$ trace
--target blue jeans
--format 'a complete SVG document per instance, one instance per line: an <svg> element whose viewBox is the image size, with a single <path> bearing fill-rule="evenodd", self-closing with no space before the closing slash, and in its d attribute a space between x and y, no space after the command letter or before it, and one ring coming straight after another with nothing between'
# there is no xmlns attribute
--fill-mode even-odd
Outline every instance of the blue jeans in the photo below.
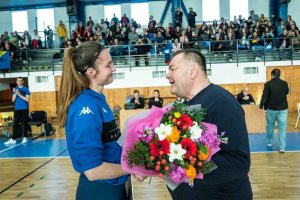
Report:
<svg viewBox="0 0 300 200"><path fill-rule="evenodd" d="M267 140L268 144L272 144L274 140L274 130L275 122L277 121L279 133L278 140L278 145L280 150L285 150L286 144L286 132L287 122L288 110L273 110L267 109L266 119L267 121Z"/></svg>

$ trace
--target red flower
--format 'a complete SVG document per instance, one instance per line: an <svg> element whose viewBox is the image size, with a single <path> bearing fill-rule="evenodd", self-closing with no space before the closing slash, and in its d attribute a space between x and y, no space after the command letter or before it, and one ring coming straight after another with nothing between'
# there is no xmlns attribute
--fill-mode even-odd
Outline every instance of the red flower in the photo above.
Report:
<svg viewBox="0 0 300 200"><path fill-rule="evenodd" d="M164 155L165 154L169 154L170 152L170 144L168 140L166 139L162 140L164 141L160 141L158 140L150 143L150 154L156 156L156 157L160 156L160 151L162 151Z"/></svg>
<svg viewBox="0 0 300 200"><path fill-rule="evenodd" d="M181 144L182 148L186 150L187 151L185 155L184 154L185 158L185 159L189 159L190 156L196 156L197 151L197 147L196 143L195 143L189 138L184 138L183 140L182 138Z"/></svg>
<svg viewBox="0 0 300 200"><path fill-rule="evenodd" d="M189 127L193 126L193 120L186 114L182 114L180 118L179 118L176 120L180 122L178 126L181 128L183 128L185 126Z"/></svg>

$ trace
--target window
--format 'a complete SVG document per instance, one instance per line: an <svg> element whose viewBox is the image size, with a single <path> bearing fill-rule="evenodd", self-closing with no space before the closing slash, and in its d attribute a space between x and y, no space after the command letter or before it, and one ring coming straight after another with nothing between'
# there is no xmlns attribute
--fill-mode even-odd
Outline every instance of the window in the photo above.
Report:
<svg viewBox="0 0 300 200"><path fill-rule="evenodd" d="M152 77L155 78L165 78L166 76L166 71L153 71L152 73Z"/></svg>
<svg viewBox="0 0 300 200"><path fill-rule="evenodd" d="M21 32L22 34L26 29L28 32L28 20L27 11L13 11L12 14L12 19L13 31Z"/></svg>
<svg viewBox="0 0 300 200"><path fill-rule="evenodd" d="M106 20L106 17L109 22L110 22L113 17L113 15L114 13L116 17L120 20L121 20L121 5L106 5L108 6L104 6L104 15Z"/></svg>
<svg viewBox="0 0 300 200"><path fill-rule="evenodd" d="M220 20L220 7L219 0L202 0L202 5L203 17L203 21L212 21L216 19L216 20Z"/></svg>
<svg viewBox="0 0 300 200"><path fill-rule="evenodd" d="M149 21L149 3L132 3L131 6L131 16L136 22L141 24L141 26L147 26L147 25Z"/></svg>
<svg viewBox="0 0 300 200"><path fill-rule="evenodd" d="M45 39L44 30L47 29L48 24L52 30L55 31L54 18L54 9L52 8L49 9L38 9L37 12L37 20L38 30L39 36L40 36L42 41L46 40Z"/></svg>
<svg viewBox="0 0 300 200"><path fill-rule="evenodd" d="M230 19L233 20L235 15L238 18L239 15L242 15L242 18L246 18L246 20L249 14L248 13L248 0L230 0Z"/></svg>
<svg viewBox="0 0 300 200"><path fill-rule="evenodd" d="M258 74L258 67L245 67L244 70L244 74Z"/></svg>

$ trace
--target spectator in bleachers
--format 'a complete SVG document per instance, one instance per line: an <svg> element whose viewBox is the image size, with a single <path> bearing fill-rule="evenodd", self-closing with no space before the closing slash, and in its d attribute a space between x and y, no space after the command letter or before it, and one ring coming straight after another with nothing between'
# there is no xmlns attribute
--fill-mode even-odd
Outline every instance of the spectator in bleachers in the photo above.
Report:
<svg viewBox="0 0 300 200"><path fill-rule="evenodd" d="M48 24L47 29L44 30L44 35L45 33L47 43L47 47L48 49L52 49L53 47L53 41L54 33L52 29L50 28L50 24L49 26Z"/></svg>
<svg viewBox="0 0 300 200"><path fill-rule="evenodd" d="M132 18L131 18L130 22L130 26L131 24L133 28L134 26L135 30L138 26L137 22Z"/></svg>
<svg viewBox="0 0 300 200"><path fill-rule="evenodd" d="M155 29L155 33L158 34L156 33L161 32L162 35L165 36L165 30L161 23L159 23L161 22L157 23L157 25Z"/></svg>
<svg viewBox="0 0 300 200"><path fill-rule="evenodd" d="M193 11L193 8L189 8L188 19L188 25L192 28L196 28L196 24L195 26L196 22L196 19L195 19L197 15L197 13Z"/></svg>
<svg viewBox="0 0 300 200"><path fill-rule="evenodd" d="M136 32L138 35L142 35L140 34L144 31L143 30L140 23L138 23L138 27L137 27Z"/></svg>
<svg viewBox="0 0 300 200"><path fill-rule="evenodd" d="M221 16L221 24L220 22L219 28L223 29L223 31L228 29L228 24L223 16L222 18Z"/></svg>
<svg viewBox="0 0 300 200"><path fill-rule="evenodd" d="M107 34L109 26L108 27L107 23L105 23L104 19L101 19L101 24L100 25L101 29L104 34Z"/></svg>
<svg viewBox="0 0 300 200"><path fill-rule="evenodd" d="M89 20L87 22L87 26L91 26L89 25L94 26L94 23L91 16L89 16Z"/></svg>
<svg viewBox="0 0 300 200"><path fill-rule="evenodd" d="M233 57L233 53L236 49L237 43L236 45L236 40L233 35L232 32L228 32L227 35L227 39L228 40L224 41L225 48L228 54L229 63L230 62L232 62Z"/></svg>
<svg viewBox="0 0 300 200"><path fill-rule="evenodd" d="M177 25L175 31L174 29L173 39L177 39L176 38L179 40L180 35L181 37L181 28L178 26Z"/></svg>
<svg viewBox="0 0 300 200"><path fill-rule="evenodd" d="M277 32L278 36L282 35L283 34L283 30L286 29L287 29L285 25L284 26L284 22L282 19L280 22L279 20L279 25L277 27Z"/></svg>
<svg viewBox="0 0 300 200"><path fill-rule="evenodd" d="M279 58L280 60L285 59L286 59L286 55L288 59L289 58L291 57L290 47L291 49L291 38L288 34L288 33L287 29L284 29L282 35L279 35L279 41L278 45L279 53Z"/></svg>
<svg viewBox="0 0 300 200"><path fill-rule="evenodd" d="M180 44L178 39L176 38L175 37L172 49L173 54L174 53L180 50L181 50L181 44Z"/></svg>
<svg viewBox="0 0 300 200"><path fill-rule="evenodd" d="M161 32L158 32L156 36L155 37L154 41L157 45L157 53L162 54L163 50L165 47L165 40Z"/></svg>
<svg viewBox="0 0 300 200"><path fill-rule="evenodd" d="M154 20L152 14L149 19L148 26L148 33L155 33L156 27L156 20Z"/></svg>
<svg viewBox="0 0 300 200"><path fill-rule="evenodd" d="M115 23L113 24L118 24L119 22L119 20L116 16L114 12L113 17L111 20L113 22Z"/></svg>
<svg viewBox="0 0 300 200"><path fill-rule="evenodd" d="M211 40L215 40L216 31L215 30L213 26L211 24L208 28L208 38Z"/></svg>
<svg viewBox="0 0 300 200"><path fill-rule="evenodd" d="M59 44L59 48L61 48L64 42L66 37L67 37L68 31L67 27L65 25L61 19L59 22L59 24L56 28L56 32L58 37Z"/></svg>
<svg viewBox="0 0 300 200"><path fill-rule="evenodd" d="M11 32L10 35L10 40L9 40L11 44L12 45L17 49L19 41L18 42L18 37L13 33L15 32Z"/></svg>
<svg viewBox="0 0 300 200"><path fill-rule="evenodd" d="M5 41L5 45L3 49L1 50L5 51L9 51L10 60L13 61L15 58L16 47L9 42L10 41Z"/></svg>
<svg viewBox="0 0 300 200"><path fill-rule="evenodd" d="M27 30L25 30L22 36L23 42L25 42L26 46L26 48L31 48L31 37Z"/></svg>
<svg viewBox="0 0 300 200"><path fill-rule="evenodd" d="M179 26L177 27L182 27L182 21L183 13L179 7L178 7L176 11L174 16L175 26L175 27Z"/></svg>
<svg viewBox="0 0 300 200"><path fill-rule="evenodd" d="M9 41L10 40L10 36L9 36L7 31L5 31L2 36L2 40L5 41Z"/></svg>
<svg viewBox="0 0 300 200"><path fill-rule="evenodd" d="M222 52L226 50L226 48L221 39L219 35L220 34L216 34L216 41L214 43L213 47L214 55L217 56L218 54L218 52Z"/></svg>
<svg viewBox="0 0 300 200"><path fill-rule="evenodd" d="M181 31L181 34L179 38L179 42L182 43L186 40L184 39L187 38L186 33L185 31Z"/></svg>
<svg viewBox="0 0 300 200"><path fill-rule="evenodd" d="M106 44L109 45L113 45L114 43L115 36L114 35L112 30L110 30L106 38Z"/></svg>
<svg viewBox="0 0 300 200"><path fill-rule="evenodd" d="M144 58L145 64L145 66L148 66L149 62L148 64L148 55L147 55L150 50L151 46L147 45L149 44L144 44L141 38L139 38L135 46L135 47L137 51L136 50L135 62L135 66L140 66L140 58Z"/></svg>
<svg viewBox="0 0 300 200"><path fill-rule="evenodd" d="M29 47L24 39L21 39L20 43L21 57L23 64L26 64L27 62L27 60L31 60L30 53L30 52L26 50L29 50Z"/></svg>
<svg viewBox="0 0 300 200"><path fill-rule="evenodd" d="M286 24L287 28L287 30L291 30L291 25L295 25L296 27L296 22L292 19L291 15L288 15L287 18L287 20L285 24Z"/></svg>
<svg viewBox="0 0 300 200"><path fill-rule="evenodd" d="M265 25L269 24L268 23L268 19L263 15L265 14L261 14L261 16L259 20L259 23Z"/></svg>
<svg viewBox="0 0 300 200"><path fill-rule="evenodd" d="M191 26L188 25L186 29L185 34L189 39L190 40L192 36L192 31L193 33Z"/></svg>
<svg viewBox="0 0 300 200"><path fill-rule="evenodd" d="M130 22L128 17L127 17L125 13L124 13L121 19L120 23L125 25L126 28Z"/></svg>
<svg viewBox="0 0 300 200"><path fill-rule="evenodd" d="M102 33L101 36L100 34L97 40L101 45L105 46L106 45L106 41L105 36L104 38Z"/></svg>
<svg viewBox="0 0 300 200"><path fill-rule="evenodd" d="M218 31L219 27L217 20L215 20L217 19L213 20L213 24L212 25L216 33Z"/></svg>
<svg viewBox="0 0 300 200"><path fill-rule="evenodd" d="M253 52L255 62L256 61L261 61L261 54L263 53L264 49L264 45L263 40L261 40L258 36L257 32L255 30L252 34L252 36L250 42L250 48L251 48Z"/></svg>
<svg viewBox="0 0 300 200"><path fill-rule="evenodd" d="M241 50L249 50L249 44L248 35L245 28L242 28L240 32L239 37L236 39L240 39L238 41L238 49Z"/></svg>
<svg viewBox="0 0 300 200"><path fill-rule="evenodd" d="M35 30L33 31L32 40L32 48L34 49L41 48L41 43L42 45L41 38L38 33L37 30Z"/></svg>
<svg viewBox="0 0 300 200"><path fill-rule="evenodd" d="M183 42L182 43L182 49L186 49L191 48L188 37L185 37Z"/></svg>
<svg viewBox="0 0 300 200"><path fill-rule="evenodd" d="M119 37L119 41L123 44L128 44L128 35L126 30L124 30L126 31L122 30L120 36Z"/></svg>
<svg viewBox="0 0 300 200"><path fill-rule="evenodd" d="M114 38L114 42L112 47L110 48L111 54L111 55L115 61L116 59L118 63L119 61L120 63L121 57L123 54L123 47L119 45L119 41L118 38Z"/></svg>
<svg viewBox="0 0 300 200"><path fill-rule="evenodd" d="M256 14L255 14L254 10L251 10L250 12L250 16L248 18L247 22L249 27L254 26L255 25L258 20L259 22L259 16Z"/></svg>
<svg viewBox="0 0 300 200"><path fill-rule="evenodd" d="M265 31L262 35L262 39L264 39L265 45L264 45L267 50L268 48L268 50L272 49L272 47L274 43L274 35L272 31L271 32L267 26L265 29Z"/></svg>
<svg viewBox="0 0 300 200"><path fill-rule="evenodd" d="M135 29L133 26L131 29L131 33L130 31L128 35L129 44L135 44L137 41L139 37L137 33L136 34Z"/></svg>
<svg viewBox="0 0 300 200"><path fill-rule="evenodd" d="M165 40L167 41L171 41L172 43L173 38L172 33L171 33L169 28L167 28L165 34Z"/></svg>

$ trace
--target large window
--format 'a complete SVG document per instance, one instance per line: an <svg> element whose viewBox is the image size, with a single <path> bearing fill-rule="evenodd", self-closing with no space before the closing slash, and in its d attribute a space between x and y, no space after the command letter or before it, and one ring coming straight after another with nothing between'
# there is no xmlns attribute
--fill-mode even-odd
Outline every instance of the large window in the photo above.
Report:
<svg viewBox="0 0 300 200"><path fill-rule="evenodd" d="M114 13L116 17L120 20L121 20L121 5L106 5L108 6L104 6L104 15L106 20L106 17L109 22L110 22L113 17L113 15Z"/></svg>
<svg viewBox="0 0 300 200"><path fill-rule="evenodd" d="M44 31L44 30L47 29L48 24L52 30L55 31L54 16L54 9L52 8L48 9L38 9L37 12L37 24L39 35L39 37L40 35L43 42L45 38Z"/></svg>
<svg viewBox="0 0 300 200"><path fill-rule="evenodd" d="M12 14L12 21L13 31L21 32L22 34L26 29L28 32L28 20L27 11L13 11Z"/></svg>
<svg viewBox="0 0 300 200"><path fill-rule="evenodd" d="M216 20L220 20L220 7L219 0L202 0L202 5L203 17L203 21L212 21L216 19Z"/></svg>
<svg viewBox="0 0 300 200"><path fill-rule="evenodd" d="M147 26L147 25L149 21L149 3L132 3L131 6L131 16L136 22L141 24L143 26Z"/></svg>
<svg viewBox="0 0 300 200"><path fill-rule="evenodd" d="M239 15L242 15L242 18L246 18L247 19L249 14L248 13L248 0L230 0L230 19L233 20L235 15L238 18Z"/></svg>

